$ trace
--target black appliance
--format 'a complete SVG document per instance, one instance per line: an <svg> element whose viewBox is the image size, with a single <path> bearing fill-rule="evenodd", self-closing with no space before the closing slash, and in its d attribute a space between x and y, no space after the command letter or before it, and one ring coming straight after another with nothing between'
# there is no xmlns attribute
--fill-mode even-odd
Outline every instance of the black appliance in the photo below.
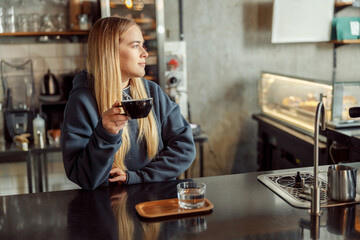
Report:
<svg viewBox="0 0 360 240"><path fill-rule="evenodd" d="M69 96L73 86L73 80L76 74L76 72L72 73L62 75L62 86L63 98L66 102L69 98Z"/></svg>
<svg viewBox="0 0 360 240"><path fill-rule="evenodd" d="M34 111L32 110L5 110L4 113L4 121L5 129L4 133L6 142L12 142L14 136L19 135L24 133L28 133L32 134L32 120L34 119L35 115ZM29 139L32 140L32 137Z"/></svg>
<svg viewBox="0 0 360 240"><path fill-rule="evenodd" d="M64 112L66 104L66 101L63 101L59 102L54 102L52 103L48 102L44 102L40 103L40 108L39 108L41 116L45 119L46 129L50 130L51 129L62 129L63 119Z"/></svg>
<svg viewBox="0 0 360 240"><path fill-rule="evenodd" d="M61 98L60 90L60 86L58 81L56 77L50 71L50 69L48 69L48 71L44 76L43 81L41 87L41 93L39 97L40 100L44 102L56 102L60 100Z"/></svg>
<svg viewBox="0 0 360 240"><path fill-rule="evenodd" d="M60 76L61 81L58 82L60 87L60 91L62 95L59 101L49 101L50 97L52 97L51 93L56 93L49 91L48 98L45 99L40 96L40 100L41 100L40 104L39 109L41 115L45 120L46 125L46 129L50 130L51 129L62 129L64 110L65 110L66 102L68 99L73 86L73 80L78 71L68 73ZM49 72L44 78L44 83L49 82L51 76ZM53 79L56 78L52 75Z"/></svg>
<svg viewBox="0 0 360 240"><path fill-rule="evenodd" d="M33 66L31 60L24 62L20 62L21 60L16 59L11 62L7 62L3 60L0 63L0 68L4 99L5 103L4 116L4 124L5 128L4 130L5 140L8 142L12 142L14 136L29 132L32 136L32 121L34 117L33 101L34 91Z"/></svg>
<svg viewBox="0 0 360 240"><path fill-rule="evenodd" d="M56 78L50 71L50 69L48 69L48 72L49 73L45 74L44 79L42 85L41 91L41 95L59 95L60 93L59 83L58 82Z"/></svg>

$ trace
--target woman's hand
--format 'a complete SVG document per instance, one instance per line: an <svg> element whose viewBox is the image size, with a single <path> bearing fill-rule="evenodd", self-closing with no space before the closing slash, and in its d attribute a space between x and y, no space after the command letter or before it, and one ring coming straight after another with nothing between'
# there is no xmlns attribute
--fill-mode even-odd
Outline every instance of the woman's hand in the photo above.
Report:
<svg viewBox="0 0 360 240"><path fill-rule="evenodd" d="M114 134L118 134L121 129L123 129L128 120L127 116L125 115L120 115L119 103L120 102L116 101L109 110L108 110L102 114L102 124L103 126L109 133Z"/></svg>
<svg viewBox="0 0 360 240"><path fill-rule="evenodd" d="M110 182L118 182L119 184L119 185L126 181L127 177L126 173L122 170L116 167L115 167L110 171L110 175L111 177L109 179Z"/></svg>

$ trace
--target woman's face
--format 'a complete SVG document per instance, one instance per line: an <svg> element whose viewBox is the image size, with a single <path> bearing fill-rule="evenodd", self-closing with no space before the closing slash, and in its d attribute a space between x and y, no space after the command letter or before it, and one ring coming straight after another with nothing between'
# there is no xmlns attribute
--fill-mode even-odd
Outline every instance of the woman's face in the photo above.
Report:
<svg viewBox="0 0 360 240"><path fill-rule="evenodd" d="M133 25L123 34L121 43L120 44L120 59L121 69L122 81L128 81L129 78L134 77L143 77L145 74L145 62L148 54L144 48L144 40L140 29L135 25Z"/></svg>

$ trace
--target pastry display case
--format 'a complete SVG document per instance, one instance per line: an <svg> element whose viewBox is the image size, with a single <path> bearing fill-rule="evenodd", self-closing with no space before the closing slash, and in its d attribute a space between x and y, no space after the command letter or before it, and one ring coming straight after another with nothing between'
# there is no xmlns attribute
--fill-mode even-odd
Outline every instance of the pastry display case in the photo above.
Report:
<svg viewBox="0 0 360 240"><path fill-rule="evenodd" d="M360 82L332 82L312 80L263 72L258 86L258 96L259 104L263 113L284 123L309 134L314 132L315 116L316 108L319 101L323 101L326 111L326 119L327 125L336 128L360 126L360 120L350 118L348 112L349 108L360 104Z"/></svg>

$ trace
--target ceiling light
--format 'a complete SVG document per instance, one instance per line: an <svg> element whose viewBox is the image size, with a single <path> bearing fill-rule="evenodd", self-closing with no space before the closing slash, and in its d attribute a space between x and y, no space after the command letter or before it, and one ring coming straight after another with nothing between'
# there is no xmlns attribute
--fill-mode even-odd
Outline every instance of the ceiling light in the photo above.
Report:
<svg viewBox="0 0 360 240"><path fill-rule="evenodd" d="M125 4L127 8L131 9L133 7L133 3L132 0L125 0Z"/></svg>

